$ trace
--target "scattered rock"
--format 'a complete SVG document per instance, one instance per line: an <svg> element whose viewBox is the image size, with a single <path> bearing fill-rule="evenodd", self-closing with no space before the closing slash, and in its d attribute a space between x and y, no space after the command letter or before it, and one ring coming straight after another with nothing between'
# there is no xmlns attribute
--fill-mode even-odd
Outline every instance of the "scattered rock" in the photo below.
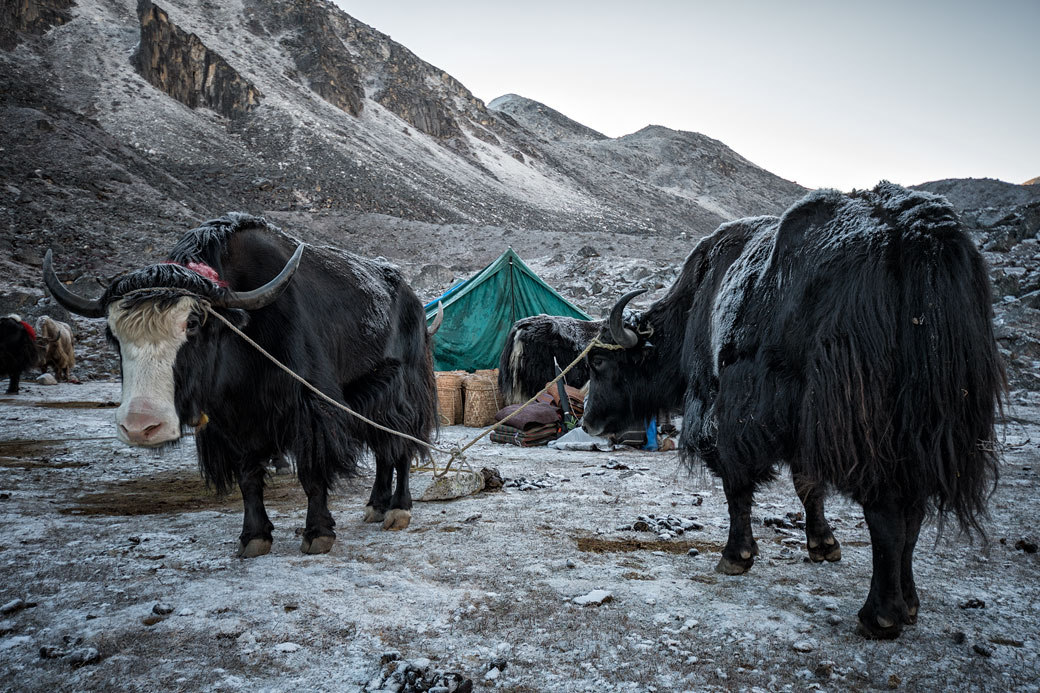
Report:
<svg viewBox="0 0 1040 693"><path fill-rule="evenodd" d="M66 655L64 660L76 667L99 663L101 658L99 651L93 647L84 647L73 650Z"/></svg>
<svg viewBox="0 0 1040 693"><path fill-rule="evenodd" d="M1021 538L1015 544L1015 548L1029 554L1033 554L1037 553L1038 547L1037 541L1029 538Z"/></svg>
<svg viewBox="0 0 1040 693"><path fill-rule="evenodd" d="M805 529L803 512L789 512L783 517L771 517L763 520L763 526L770 527L788 529Z"/></svg>
<svg viewBox="0 0 1040 693"><path fill-rule="evenodd" d="M648 515L641 515L630 525L618 527L620 531L628 530L650 532L657 534L664 541L684 534L689 531L699 531L704 529L704 525L691 518L685 518L666 516L659 517L653 514Z"/></svg>
<svg viewBox="0 0 1040 693"><path fill-rule="evenodd" d="M984 645L980 644L974 644L972 647L973 651L983 657L989 658L993 655L992 649Z"/></svg>
<svg viewBox="0 0 1040 693"><path fill-rule="evenodd" d="M816 644L811 641L807 640L800 640L802 641L797 641L792 644L792 649L798 652L806 653L811 652L816 648Z"/></svg>
<svg viewBox="0 0 1040 693"><path fill-rule="evenodd" d="M422 657L409 661L401 659L400 653L391 650L381 657L380 671L362 688L369 693L381 692L408 693L473 693L473 681L459 673L434 669L430 659Z"/></svg>
<svg viewBox="0 0 1040 693"><path fill-rule="evenodd" d="M961 609L982 609L986 606L984 601L980 599L975 598L971 598L964 602L959 605Z"/></svg>
<svg viewBox="0 0 1040 693"><path fill-rule="evenodd" d="M173 607L167 604L163 603L156 603L152 609L152 613L161 616L169 615L174 611Z"/></svg>
<svg viewBox="0 0 1040 693"><path fill-rule="evenodd" d="M613 595L608 591L600 589L601 590L594 590L582 596L575 597L572 602L580 606L599 606L605 603L613 601Z"/></svg>
<svg viewBox="0 0 1040 693"><path fill-rule="evenodd" d="M503 480L498 469L485 467L480 470L484 478L484 491L499 491L503 486Z"/></svg>
<svg viewBox="0 0 1040 693"><path fill-rule="evenodd" d="M46 373L39 376L35 379L36 384L47 386L53 386L59 384L53 374Z"/></svg>
<svg viewBox="0 0 1040 693"><path fill-rule="evenodd" d="M505 480L503 486L509 488L517 488L522 491L551 488L554 484L548 477L542 477L535 479L527 479L519 476L518 478Z"/></svg>
<svg viewBox="0 0 1040 693"><path fill-rule="evenodd" d="M960 645L966 643L966 635L963 631L958 631L953 634L952 639L954 643Z"/></svg>
<svg viewBox="0 0 1040 693"><path fill-rule="evenodd" d="M275 645L274 649L279 652L286 653L291 653L299 651L303 647L297 643L291 642L283 642Z"/></svg>
<svg viewBox="0 0 1040 693"><path fill-rule="evenodd" d="M29 608L37 607L37 603L33 602L28 602L20 598L16 598L0 606L0 614L7 615Z"/></svg>

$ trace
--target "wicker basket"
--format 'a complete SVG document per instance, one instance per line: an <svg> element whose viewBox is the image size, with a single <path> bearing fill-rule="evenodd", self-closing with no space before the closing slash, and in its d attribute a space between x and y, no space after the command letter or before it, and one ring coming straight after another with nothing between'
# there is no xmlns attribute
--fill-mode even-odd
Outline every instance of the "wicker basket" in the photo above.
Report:
<svg viewBox="0 0 1040 693"><path fill-rule="evenodd" d="M470 427L483 427L494 423L494 415L501 408L498 403L499 397L496 383L484 376L475 375L464 378L463 383L465 408L464 409L463 425Z"/></svg>
<svg viewBox="0 0 1040 693"><path fill-rule="evenodd" d="M498 386L499 373L499 369L495 368L496 369L479 369L474 372L475 375L485 377L495 386L495 391L496 401L499 410L505 406L504 399Z"/></svg>
<svg viewBox="0 0 1040 693"><path fill-rule="evenodd" d="M454 425L462 422L464 413L462 384L463 374L456 372L435 372L438 402L438 418L440 425Z"/></svg>

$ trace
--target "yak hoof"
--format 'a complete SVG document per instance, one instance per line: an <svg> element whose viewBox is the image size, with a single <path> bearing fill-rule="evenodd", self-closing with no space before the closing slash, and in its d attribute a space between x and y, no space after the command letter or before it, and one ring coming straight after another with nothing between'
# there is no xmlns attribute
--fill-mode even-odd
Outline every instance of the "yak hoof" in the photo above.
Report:
<svg viewBox="0 0 1040 693"><path fill-rule="evenodd" d="M715 569L716 572L728 575L741 575L749 571L752 564L753 563L749 560L739 562L733 561L724 556L720 560Z"/></svg>
<svg viewBox="0 0 1040 693"><path fill-rule="evenodd" d="M891 619L879 615L874 618L876 625L870 625L870 617L865 618L861 612L858 619L858 631L861 636L870 639L877 639L881 640L897 638L901 632L901 627Z"/></svg>
<svg viewBox="0 0 1040 693"><path fill-rule="evenodd" d="M309 541L306 537L302 540L300 549L303 554L324 554L329 552L333 547L335 540L334 536L321 535Z"/></svg>
<svg viewBox="0 0 1040 693"><path fill-rule="evenodd" d="M817 563L825 561L830 562L836 562L841 560L841 548L839 543L832 538L824 541L822 545L818 544L814 547L811 543L807 543L808 551L810 560Z"/></svg>
<svg viewBox="0 0 1040 693"><path fill-rule="evenodd" d="M904 622L909 625L913 625L917 623L918 607L914 606L908 607L908 612Z"/></svg>
<svg viewBox="0 0 1040 693"><path fill-rule="evenodd" d="M383 522L385 516L385 512L376 510L371 504L365 507L364 520L365 523Z"/></svg>
<svg viewBox="0 0 1040 693"><path fill-rule="evenodd" d="M408 527L410 523L411 514L409 510L397 509L392 509L386 513L385 519L383 521L382 528L385 530L399 531Z"/></svg>
<svg viewBox="0 0 1040 693"><path fill-rule="evenodd" d="M239 549L236 555L239 558L252 558L270 553L272 545L272 541L267 539L258 538L254 538L244 545L240 545Z"/></svg>

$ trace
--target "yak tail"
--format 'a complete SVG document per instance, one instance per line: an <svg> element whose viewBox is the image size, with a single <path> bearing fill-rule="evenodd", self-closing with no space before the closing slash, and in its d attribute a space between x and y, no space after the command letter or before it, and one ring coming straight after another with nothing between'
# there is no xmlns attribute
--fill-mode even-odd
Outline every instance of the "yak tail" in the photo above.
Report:
<svg viewBox="0 0 1040 693"><path fill-rule="evenodd" d="M1006 379L993 332L991 298L987 269L980 254L942 205L925 205L890 235L888 247L874 260L843 268L846 290L831 292L833 299L818 315L800 411L799 460L814 478L830 481L865 505L884 496L906 504L922 504L938 513L941 532L943 515L952 511L963 531L984 533L980 523L999 473L995 425L1006 395Z"/></svg>

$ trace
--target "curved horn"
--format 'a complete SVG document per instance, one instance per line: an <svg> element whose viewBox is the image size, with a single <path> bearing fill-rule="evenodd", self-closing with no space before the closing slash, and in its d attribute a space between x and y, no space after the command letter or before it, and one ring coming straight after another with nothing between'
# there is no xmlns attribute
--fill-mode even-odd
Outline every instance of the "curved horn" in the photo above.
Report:
<svg viewBox="0 0 1040 693"><path fill-rule="evenodd" d="M288 285L300 263L304 247L301 243L278 275L264 285L256 289L242 292L229 291L225 297L214 304L218 307L233 308L248 310L254 310L267 306L278 298Z"/></svg>
<svg viewBox="0 0 1040 693"><path fill-rule="evenodd" d="M52 266L52 252L49 248L45 255L43 266L44 280L47 287L56 301L67 309L74 313L87 317L94 318L104 317L107 312L99 299L87 299L72 292L65 287L55 273Z"/></svg>
<svg viewBox="0 0 1040 693"><path fill-rule="evenodd" d="M608 320L608 324L610 331L615 343L625 348L629 348L633 347L637 344L639 339L637 334L632 330L624 327L623 320L623 313L627 303L635 297L646 292L645 289L630 292L622 296L612 309Z"/></svg>
<svg viewBox="0 0 1040 693"><path fill-rule="evenodd" d="M442 302L438 300L437 307L437 312L433 322L427 331L429 336L433 337L439 329L443 321L444 313Z"/></svg>

